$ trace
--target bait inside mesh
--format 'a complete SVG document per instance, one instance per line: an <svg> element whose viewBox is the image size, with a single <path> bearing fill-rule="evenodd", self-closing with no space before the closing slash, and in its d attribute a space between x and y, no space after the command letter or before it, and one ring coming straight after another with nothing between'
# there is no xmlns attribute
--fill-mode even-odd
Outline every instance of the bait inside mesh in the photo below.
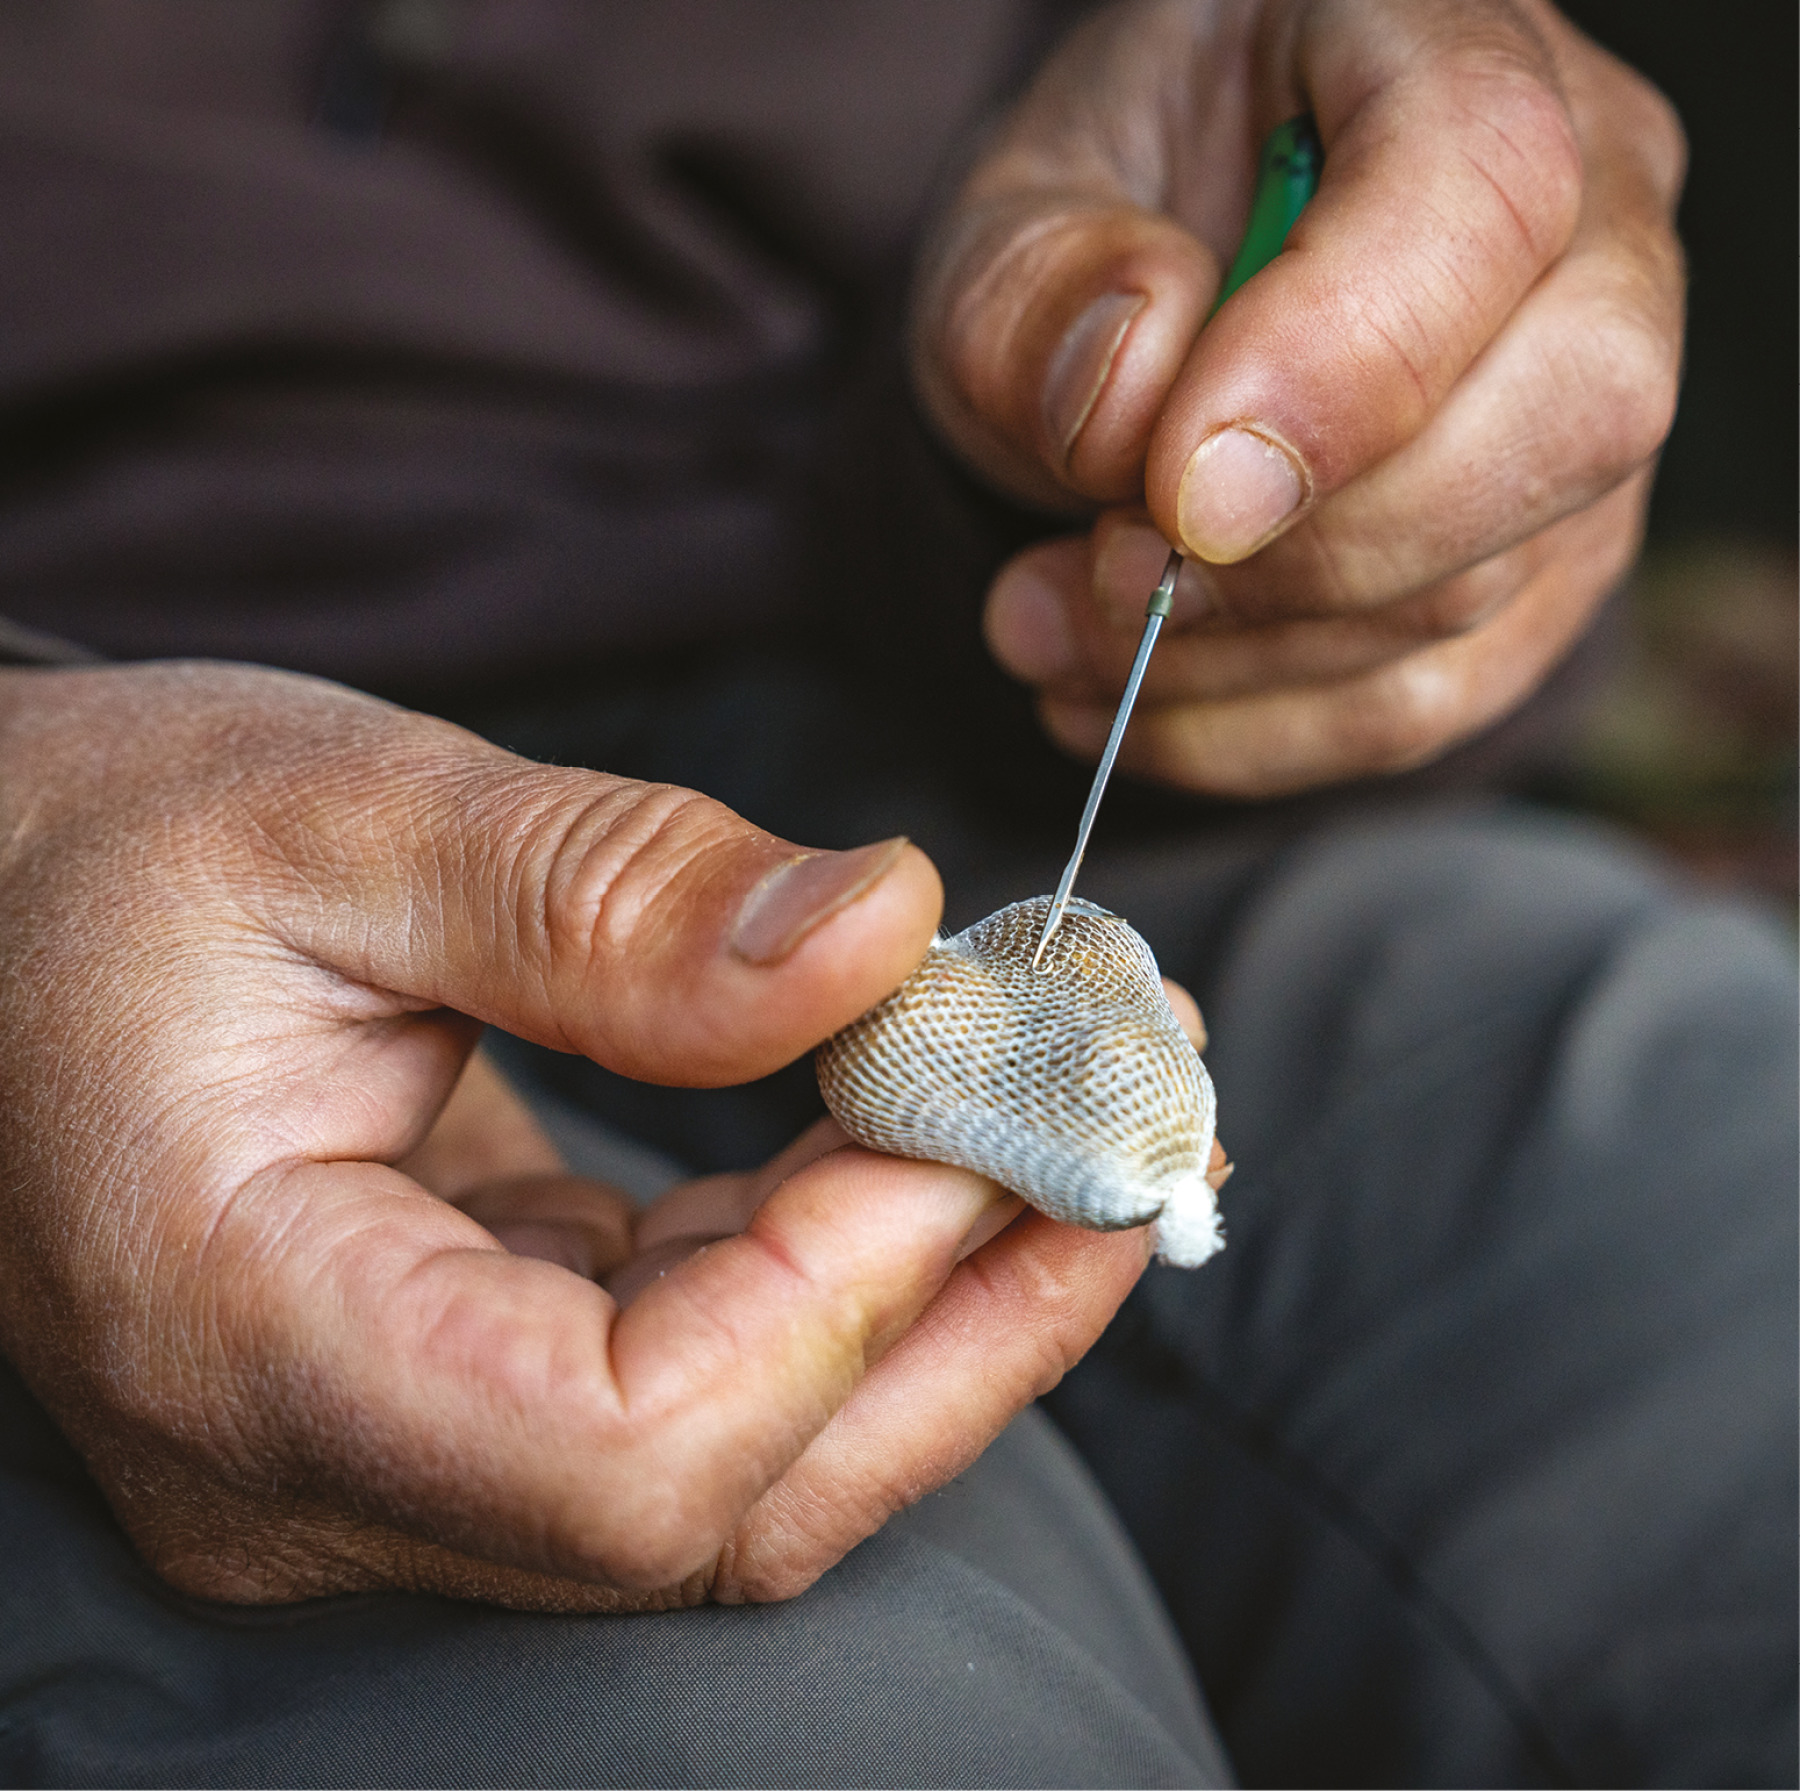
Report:
<svg viewBox="0 0 1800 1791"><path fill-rule="evenodd" d="M820 1088L831 1112L857 1142L891 1154L950 1163L987 1175L1058 1219L1106 1231L1158 1220L1158 1248L1170 1260L1198 1262L1219 1246L1214 1195L1204 1180L1214 1131L1214 1095L1205 1067L1170 1009L1151 950L1125 921L1092 904L1074 899L1036 970L1030 964L1051 898L1039 897L1001 909L953 938L938 941L903 987L821 1047L816 1057Z"/></svg>

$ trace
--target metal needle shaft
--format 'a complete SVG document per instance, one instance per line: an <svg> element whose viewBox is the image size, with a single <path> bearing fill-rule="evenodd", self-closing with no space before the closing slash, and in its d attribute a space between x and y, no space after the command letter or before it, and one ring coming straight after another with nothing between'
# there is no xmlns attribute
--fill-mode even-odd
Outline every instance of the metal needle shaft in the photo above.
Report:
<svg viewBox="0 0 1800 1791"><path fill-rule="evenodd" d="M1250 221L1234 262L1214 305L1215 313L1227 298L1279 254L1293 225L1317 188L1323 152L1312 118L1303 114L1276 127L1263 144ZM1163 620L1168 616L1182 557L1178 551L1170 553L1160 582L1148 605L1145 630L1081 819L1075 849L1063 873L1032 960L1034 970L1062 920L1112 768Z"/></svg>
<svg viewBox="0 0 1800 1791"><path fill-rule="evenodd" d="M1064 915L1117 754L1163 622L1172 608L1172 596L1183 559L1178 549L1171 551L1160 581L1147 606L1145 628L1080 820L1075 848L1063 872L1031 962L1035 970Z"/></svg>

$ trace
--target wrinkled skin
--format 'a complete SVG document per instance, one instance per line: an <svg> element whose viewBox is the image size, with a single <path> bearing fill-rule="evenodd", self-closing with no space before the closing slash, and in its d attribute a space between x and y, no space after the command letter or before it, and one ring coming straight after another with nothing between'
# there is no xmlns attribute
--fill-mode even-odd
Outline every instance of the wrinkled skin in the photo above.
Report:
<svg viewBox="0 0 1800 1791"><path fill-rule="evenodd" d="M408 1586L543 1608L616 1610L794 1594L900 1507L956 1472L1092 1343L1144 1266L1147 1237L1060 1228L970 1174L848 1149L816 1130L758 1175L688 1184L640 1218L613 1191L569 1176L516 1098L472 1050L482 1021L648 1079L702 1086L747 1080L795 1058L899 984L925 951L941 906L934 870L910 847L857 859L830 902L772 944L743 917L795 851L695 793L525 764L454 729L314 681L241 667L0 672L0 1162L0 1343L75 1442L146 1559L183 1590L242 1602ZM1193 787L1255 795L1416 761L1517 701L1573 636L1629 554L1675 385L1682 275L1668 220L1681 161L1678 131L1657 97L1537 4L1130 5L1097 16L1047 69L971 171L924 265L915 338L921 388L948 437L986 475L1036 500L1104 510L1091 534L1031 550L1000 576L988 612L996 652L1042 690L1046 724L1078 749L1104 724L1160 554L1135 505L1197 552L1128 753L1138 769ZM1329 146L1325 185L1285 257L1196 338L1247 199L1253 143L1305 102ZM1183 482L1192 456L1230 422L1254 424L1262 494L1291 478L1300 506L1265 529L1224 478ZM1057 348L1097 297L1104 328Z"/></svg>
<svg viewBox="0 0 1800 1791"><path fill-rule="evenodd" d="M772 964L747 963L727 942L744 897L794 850L693 793L529 765L451 728L312 681L243 668L1 674L0 921L13 972L0 986L0 1137L10 1172L0 1279L5 1348L79 1446L145 1557L186 1591L248 1602L370 1586L420 1587L532 1606L611 1609L792 1594L908 1501L956 1471L1091 1343L1144 1265L1144 1232L1096 1237L1025 1215L991 1184L964 1172L882 1158L816 1130L762 1175L690 1184L637 1222L621 1196L570 1176L495 1072L465 1063L481 1018L636 1074L699 1082L739 1081L787 1061L888 992L924 953L940 914L936 874L914 848ZM622 1308L596 1281L660 1249L664 1267Z"/></svg>
<svg viewBox="0 0 1800 1791"><path fill-rule="evenodd" d="M1190 554L1122 762L1174 786L1257 797L1418 764L1514 708L1563 655L1636 554L1654 457L1672 420L1679 370L1685 278L1672 220L1685 154L1674 113L1652 88L1535 0L1272 0L1265 5L1148 0L1102 12L1060 50L968 176L928 253L914 343L919 387L942 428L990 479L1036 503L1100 511L1089 531L1029 549L1001 572L988 599L987 638L1002 663L1039 692L1043 723L1071 751L1098 752L1170 542ZM1274 123L1311 110L1327 151L1320 190L1276 260L1200 330L1243 225L1259 142ZM1250 462L1218 452L1230 428L1251 431Z"/></svg>

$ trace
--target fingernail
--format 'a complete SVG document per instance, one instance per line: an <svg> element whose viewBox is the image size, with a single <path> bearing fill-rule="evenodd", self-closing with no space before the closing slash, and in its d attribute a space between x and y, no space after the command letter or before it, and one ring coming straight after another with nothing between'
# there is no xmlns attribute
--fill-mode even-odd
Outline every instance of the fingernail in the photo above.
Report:
<svg viewBox="0 0 1800 1791"><path fill-rule="evenodd" d="M733 952L754 965L773 965L789 955L814 928L867 893L897 862L909 842L904 835L848 851L802 853L771 870L754 888L742 906L729 938Z"/></svg>
<svg viewBox="0 0 1800 1791"><path fill-rule="evenodd" d="M990 594L984 625L987 642L999 663L1014 676L1029 684L1046 684L1067 676L1079 666L1079 654L1069 626L1061 591L1025 564L1009 567L1000 574Z"/></svg>
<svg viewBox="0 0 1800 1791"><path fill-rule="evenodd" d="M1158 530L1148 524L1121 524L1105 531L1096 551L1093 582L1096 602L1116 629L1134 636L1142 630L1147 600L1160 581L1169 553L1169 544ZM1169 621L1174 627L1189 624L1217 609L1217 601L1202 565L1184 557L1177 580Z"/></svg>
<svg viewBox="0 0 1800 1791"><path fill-rule="evenodd" d="M1295 457L1275 440L1245 428L1233 427L1217 431L1196 449L1183 472L1177 500L1177 521L1186 547L1200 558L1216 563L1234 563L1256 550L1304 501L1307 483Z"/></svg>
<svg viewBox="0 0 1800 1791"><path fill-rule="evenodd" d="M1093 300L1070 326L1051 357L1044 386L1042 412L1047 435L1059 458L1065 460L1100 396L1131 323L1148 302L1147 294L1113 291Z"/></svg>

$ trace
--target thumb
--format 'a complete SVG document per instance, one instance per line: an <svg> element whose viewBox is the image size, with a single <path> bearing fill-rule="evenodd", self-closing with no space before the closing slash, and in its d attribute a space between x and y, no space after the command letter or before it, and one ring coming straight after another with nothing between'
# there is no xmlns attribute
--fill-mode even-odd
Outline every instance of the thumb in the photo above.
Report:
<svg viewBox="0 0 1800 1791"><path fill-rule="evenodd" d="M941 886L929 859L901 838L840 852L812 851L769 834L695 791L524 761L442 721L374 704L322 685L316 701L335 711L328 722L289 702L263 776L280 781L259 803L261 829L285 871L262 919L296 949L344 975L426 1004L443 1005L639 1079L700 1087L748 1080L786 1064L892 991L926 952L941 911ZM243 732L233 740L242 795Z"/></svg>
<svg viewBox="0 0 1800 1791"><path fill-rule="evenodd" d="M1194 35L1210 28L1185 8L1105 13L1072 36L1003 124L952 202L926 248L914 310L913 366L922 399L940 427L976 469L1030 501L1058 506L1142 500L1145 456L1160 409L1194 342L1220 282L1221 261L1203 238L1217 234L1205 210L1228 208L1237 196L1215 173L1204 203L1187 204L1173 173L1181 167L1217 169L1243 160L1237 136L1212 146L1210 112L1189 91L1208 55Z"/></svg>

